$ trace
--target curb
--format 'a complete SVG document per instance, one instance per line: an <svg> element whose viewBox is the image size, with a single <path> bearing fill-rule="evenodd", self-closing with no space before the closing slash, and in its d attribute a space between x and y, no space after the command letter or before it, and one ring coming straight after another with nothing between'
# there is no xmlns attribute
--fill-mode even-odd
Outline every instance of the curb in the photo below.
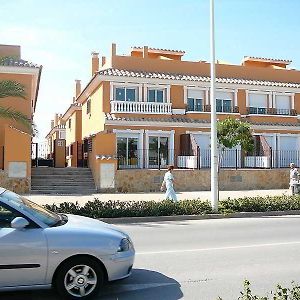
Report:
<svg viewBox="0 0 300 300"><path fill-rule="evenodd" d="M216 219L235 218L244 218L267 217L275 216L296 215L300 215L300 210L292 210L290 211L279 211L257 212L241 212L226 214L227 215L219 214L195 215L187 215L165 216L161 216L139 217L135 217L113 218L99 218L98 220L105 222L109 224L119 224L142 223L156 222L177 221L200 220Z"/></svg>

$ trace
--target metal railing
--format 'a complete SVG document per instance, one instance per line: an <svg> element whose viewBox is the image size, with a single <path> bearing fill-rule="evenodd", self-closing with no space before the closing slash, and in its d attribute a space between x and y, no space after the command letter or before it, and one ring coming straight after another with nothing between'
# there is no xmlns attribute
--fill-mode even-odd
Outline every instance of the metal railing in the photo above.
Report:
<svg viewBox="0 0 300 300"><path fill-rule="evenodd" d="M178 151L175 149L170 150L166 149L157 149L157 151L152 149L140 149L129 152L125 155L117 155L118 165L118 169L166 169L169 165L173 165L177 168L188 169L203 169L211 167L211 149L200 149L198 146L196 153L185 153ZM230 149L220 150L219 155L219 168L232 168L236 169L245 168L251 169L256 168L288 168L291 162L300 167L300 150L272 150L270 147L270 151L261 155L252 154L238 149Z"/></svg>
<svg viewBox="0 0 300 300"><path fill-rule="evenodd" d="M296 116L297 114L296 110L294 109L282 109L272 108L254 107L247 107L247 113L250 114L258 114L277 115L283 115Z"/></svg>
<svg viewBox="0 0 300 300"><path fill-rule="evenodd" d="M232 107L230 106L216 106L216 109L217 113L239 113L239 107L237 106ZM191 112L191 111L195 112L199 111L200 112L210 112L211 110L211 106L209 105L197 105L193 107L192 106L188 106L187 108L187 112Z"/></svg>

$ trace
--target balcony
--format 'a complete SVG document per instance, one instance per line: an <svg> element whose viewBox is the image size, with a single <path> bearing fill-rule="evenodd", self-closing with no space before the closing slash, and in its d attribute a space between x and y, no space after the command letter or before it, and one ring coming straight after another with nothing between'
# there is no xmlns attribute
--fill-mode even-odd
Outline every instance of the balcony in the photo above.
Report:
<svg viewBox="0 0 300 300"><path fill-rule="evenodd" d="M111 101L111 113L128 113L149 114L172 114L172 104L170 103L163 103L143 102L139 102L119 101Z"/></svg>
<svg viewBox="0 0 300 300"><path fill-rule="evenodd" d="M297 114L297 113L295 109L282 109L270 108L252 107L247 107L247 113L250 114L256 114L275 115L279 115L296 116Z"/></svg>
<svg viewBox="0 0 300 300"><path fill-rule="evenodd" d="M219 113L239 113L239 107L237 106L232 107L228 106L216 106L216 112ZM188 107L187 109L187 113L192 111L193 112L211 112L211 105L203 105L205 106Z"/></svg>

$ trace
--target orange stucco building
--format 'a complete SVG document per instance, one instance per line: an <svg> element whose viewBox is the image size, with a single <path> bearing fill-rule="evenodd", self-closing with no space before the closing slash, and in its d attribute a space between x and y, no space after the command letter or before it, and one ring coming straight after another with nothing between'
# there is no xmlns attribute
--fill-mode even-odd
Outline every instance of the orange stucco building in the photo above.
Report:
<svg viewBox="0 0 300 300"><path fill-rule="evenodd" d="M0 45L0 81L10 80L15 81L21 84L25 87L25 99L13 97L0 98L0 105L4 108L10 108L20 112L27 116L29 120L33 120L34 113L36 108L42 66L31 63L21 58L21 47L13 45ZM32 135L31 130L27 128L23 125L15 121L4 118L0 118L0 169L4 170L5 174L12 183L12 185L7 187L17 189L18 180L26 181L23 191L30 190L31 162L31 145Z"/></svg>
<svg viewBox="0 0 300 300"><path fill-rule="evenodd" d="M69 166L78 166L77 159L81 157L86 165L92 169L96 186L100 188L114 187L114 173L115 169L164 167L170 164L185 168L195 168L194 156L200 157L196 167L206 167L210 160L205 158L210 148L210 64L205 61L184 61L184 51L180 51L145 47L132 47L130 55L117 55L116 44L112 44L110 57L99 58L98 53L92 52L92 76L88 84L81 90L80 81L76 81L76 96L72 104L63 116L66 126L67 161ZM295 161L300 157L289 151L299 150L300 140L300 71L287 68L292 61L245 56L240 65L216 63L216 92L217 118L221 120L229 116L249 122L256 142L257 156L270 155L271 151L286 151L283 156L270 158L279 167L286 167L291 160ZM244 163L249 165L258 163L265 164L254 155ZM238 158L227 157L228 166ZM77 154L78 144L83 153Z"/></svg>

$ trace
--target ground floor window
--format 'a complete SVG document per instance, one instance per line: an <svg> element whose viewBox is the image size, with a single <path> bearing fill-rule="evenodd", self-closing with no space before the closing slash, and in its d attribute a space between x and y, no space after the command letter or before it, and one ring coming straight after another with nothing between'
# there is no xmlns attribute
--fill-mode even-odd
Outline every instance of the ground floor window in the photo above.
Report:
<svg viewBox="0 0 300 300"><path fill-rule="evenodd" d="M117 151L118 161L119 167L124 168L137 168L139 165L138 144L138 138L130 137L118 137L117 140Z"/></svg>
<svg viewBox="0 0 300 300"><path fill-rule="evenodd" d="M148 157L148 164L150 168L165 167L169 164L169 138L167 137L163 137L149 136L149 143L148 148L149 146Z"/></svg>

